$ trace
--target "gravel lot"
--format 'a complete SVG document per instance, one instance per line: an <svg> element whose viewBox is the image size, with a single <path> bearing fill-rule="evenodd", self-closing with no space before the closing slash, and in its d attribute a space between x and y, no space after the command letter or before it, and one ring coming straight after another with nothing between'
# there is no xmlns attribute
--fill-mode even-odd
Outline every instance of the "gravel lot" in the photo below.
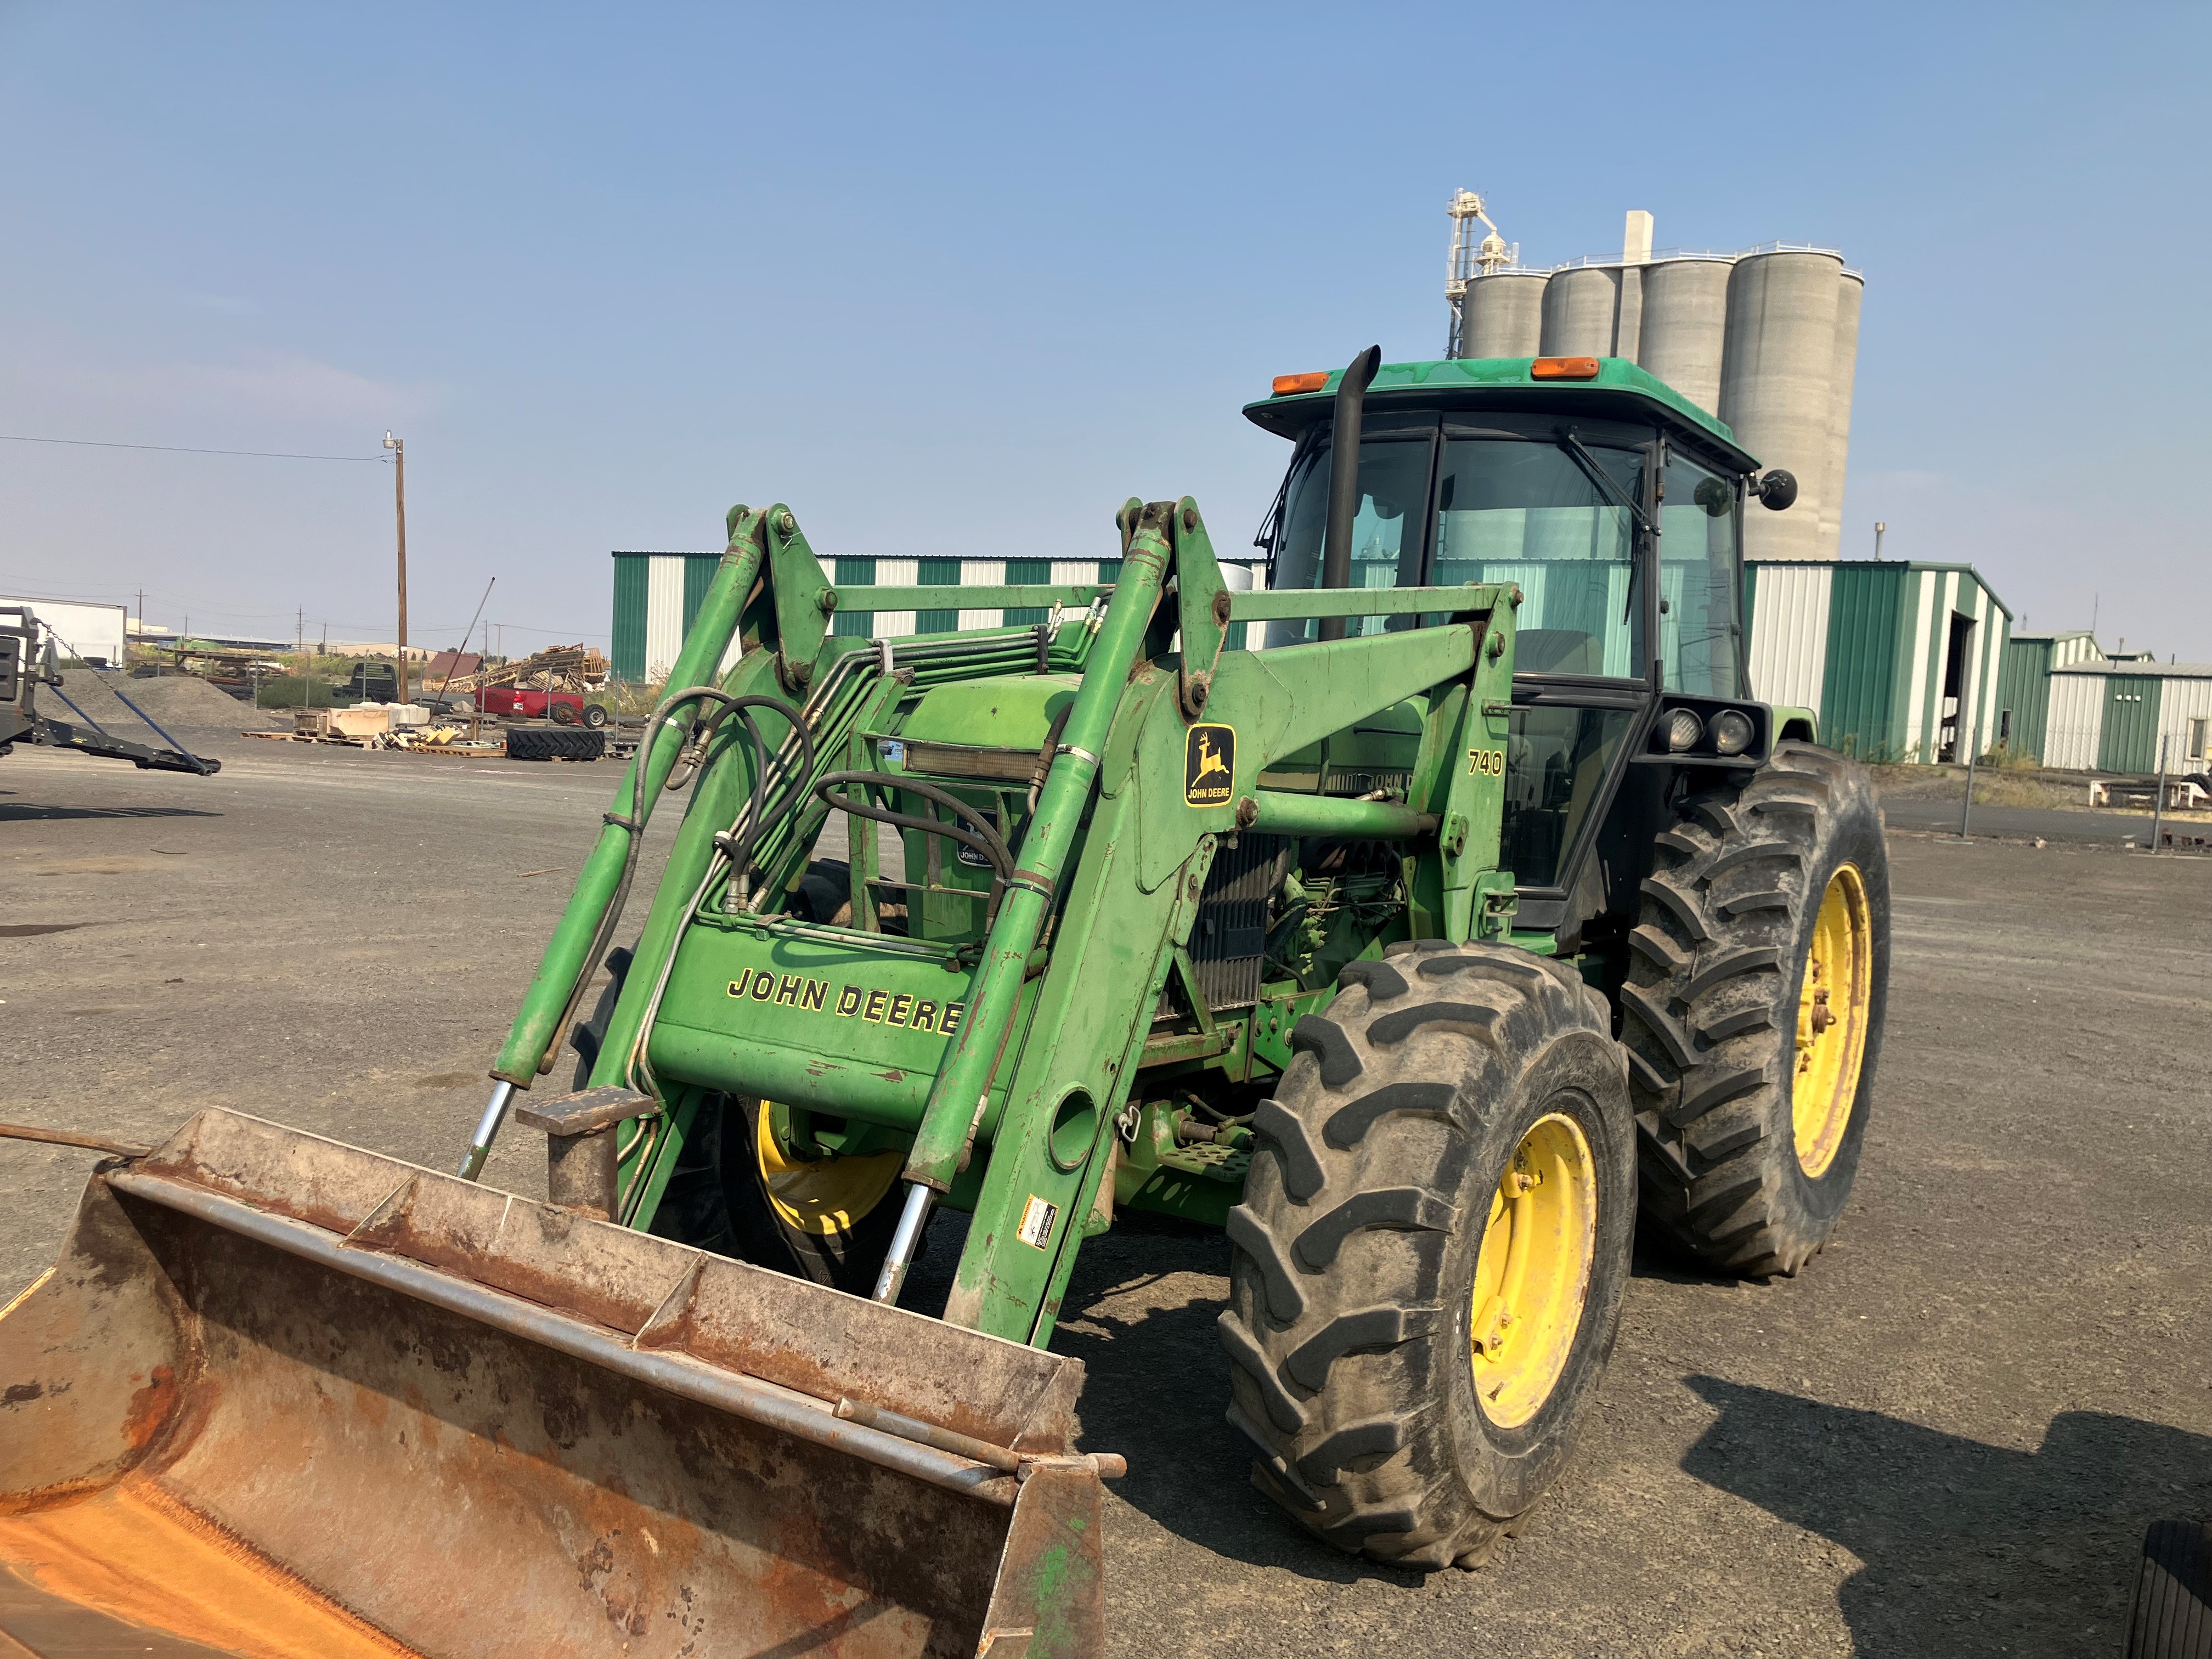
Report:
<svg viewBox="0 0 2212 1659"><path fill-rule="evenodd" d="M1088 1440L1130 1456L1109 1519L1114 1651L1121 1655L1548 1654L2116 1654L2142 1528L2155 1516L2212 1513L2212 1133L2202 1040L2212 1024L2212 860L1893 835L1897 957L1880 1103L1853 1207L1833 1246L1799 1278L1762 1287L1715 1282L1641 1256L1613 1362L1575 1470L1491 1569L1423 1578L1358 1564L1307 1541L1254 1492L1223 1408L1227 1377L1211 1328L1226 1294L1227 1247L1216 1238L1137 1224L1086 1249L1057 1346L1089 1364ZM613 767L466 762L264 744L192 732L227 762L209 781L21 750L0 764L0 1039L12 1117L149 1141L203 1104L227 1104L441 1167L457 1154L484 1096L483 1072L617 775ZM90 1159L60 1149L0 1144L0 1297L14 1292L51 1259ZM489 1178L525 1191L543 1183L520 1136L496 1153ZM928 1267L941 1276L958 1240L938 1236Z"/></svg>

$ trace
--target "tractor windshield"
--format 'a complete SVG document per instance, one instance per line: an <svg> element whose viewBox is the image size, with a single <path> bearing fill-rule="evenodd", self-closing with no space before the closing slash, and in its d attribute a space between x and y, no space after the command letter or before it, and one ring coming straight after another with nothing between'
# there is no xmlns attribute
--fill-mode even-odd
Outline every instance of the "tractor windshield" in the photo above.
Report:
<svg viewBox="0 0 2212 1659"><path fill-rule="evenodd" d="M1445 439L1438 482L1432 583L1513 582L1526 596L1519 612L1515 663L1519 672L1635 678L1644 668L1643 604L1636 574L1634 517L1626 503L1642 498L1644 456L1640 450L1586 446L1579 453L1558 442L1484 437ZM1589 472L1594 465L1614 488L1607 490Z"/></svg>
<svg viewBox="0 0 2212 1659"><path fill-rule="evenodd" d="M1517 667L1524 672L1638 678L1645 661L1643 598L1637 565L1634 516L1626 503L1643 497L1643 450L1589 443L1578 453L1548 436L1453 436L1423 428L1368 434L1361 442L1360 503L1353 523L1352 582L1358 587L1515 581L1526 595L1519 619ZM1272 579L1278 588L1311 587L1319 580L1328 489L1328 449L1317 444L1303 456L1287 484ZM1274 623L1268 643L1288 644L1311 635L1312 623ZM1366 631L1382 631L1384 620L1370 617Z"/></svg>

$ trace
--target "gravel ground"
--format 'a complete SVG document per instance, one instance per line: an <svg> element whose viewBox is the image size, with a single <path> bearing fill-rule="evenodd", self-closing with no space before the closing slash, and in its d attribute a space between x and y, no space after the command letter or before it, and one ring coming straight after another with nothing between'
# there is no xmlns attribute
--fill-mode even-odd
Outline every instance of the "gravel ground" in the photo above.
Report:
<svg viewBox="0 0 2212 1659"><path fill-rule="evenodd" d="M1115 1654L1455 1656L1494 1644L1521 1656L2116 1653L2141 1530L2154 1516L2212 1514L2212 1136L2201 1048L2212 1005L2212 870L2203 860L1893 834L1896 968L1879 1104L1856 1196L1832 1247L1797 1279L1759 1287L1714 1281L1641 1255L1617 1349L1574 1471L1490 1569L1420 1577L1358 1564L1308 1541L1251 1490L1233 1432L1220 1421L1227 1378L1211 1328L1225 1296L1226 1246L1217 1238L1135 1222L1085 1249L1056 1346L1088 1363L1088 1442L1130 1456L1109 1516ZM0 1042L14 1117L150 1140L203 1104L228 1104L438 1166L458 1153L484 1094L483 1072L617 775L612 767L448 760L265 744L192 732L227 763L205 781L23 750L0 764ZM0 1145L0 1297L51 1260L89 1160L60 1149ZM495 1153L490 1179L527 1192L541 1176L520 1136ZM941 1228L922 1277L941 1282L959 1240Z"/></svg>

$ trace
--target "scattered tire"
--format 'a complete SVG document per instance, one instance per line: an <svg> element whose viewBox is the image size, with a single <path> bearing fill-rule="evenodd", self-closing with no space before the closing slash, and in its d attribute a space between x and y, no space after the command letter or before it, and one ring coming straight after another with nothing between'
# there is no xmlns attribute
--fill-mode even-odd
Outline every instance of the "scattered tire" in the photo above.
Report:
<svg viewBox="0 0 2212 1659"><path fill-rule="evenodd" d="M2153 1522L2148 1530L2127 1629L2124 1659L2212 1659L2212 1522L2167 1519Z"/></svg>
<svg viewBox="0 0 2212 1659"><path fill-rule="evenodd" d="M527 726L508 727L505 732L506 753L510 759L594 761L603 757L606 740L604 731L567 726Z"/></svg>
<svg viewBox="0 0 2212 1659"><path fill-rule="evenodd" d="M549 717L555 724L565 726L576 726L582 723L581 717L574 707L566 702L556 702L551 703L547 711Z"/></svg>
<svg viewBox="0 0 2212 1659"><path fill-rule="evenodd" d="M608 723L608 713L601 705L586 703L583 708L582 716L583 724L587 727L594 729L604 728Z"/></svg>
<svg viewBox="0 0 2212 1659"><path fill-rule="evenodd" d="M1826 1243L1852 1188L1867 1127L1885 1015L1889 958L1890 893L1881 815L1866 769L1827 750L1788 742L1740 788L1705 790L1683 800L1675 823L1660 834L1621 999L1639 1141L1643 1212L1655 1227L1705 1265L1751 1278L1794 1273Z"/></svg>
<svg viewBox="0 0 2212 1659"><path fill-rule="evenodd" d="M1226 1230L1235 1248L1231 1306L1218 1322L1232 1363L1230 1419L1258 1449L1254 1480L1310 1530L1339 1547L1410 1569L1478 1566L1559 1475L1613 1346L1633 1237L1635 1150L1623 1060L1605 1002L1571 969L1514 948L1425 943L1394 945L1382 961L1351 963L1326 1014L1298 1022L1293 1062L1255 1115L1261 1150Z"/></svg>

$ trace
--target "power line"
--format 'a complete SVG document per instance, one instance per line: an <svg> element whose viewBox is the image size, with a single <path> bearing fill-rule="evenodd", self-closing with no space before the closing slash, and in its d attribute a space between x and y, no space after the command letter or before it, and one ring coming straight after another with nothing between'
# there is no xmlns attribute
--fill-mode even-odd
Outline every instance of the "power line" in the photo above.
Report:
<svg viewBox="0 0 2212 1659"><path fill-rule="evenodd" d="M274 452L254 452L91 441L70 440L47 437L0 434L0 441L78 447L92 447L132 450L242 457L386 464L384 456L343 456Z"/></svg>

